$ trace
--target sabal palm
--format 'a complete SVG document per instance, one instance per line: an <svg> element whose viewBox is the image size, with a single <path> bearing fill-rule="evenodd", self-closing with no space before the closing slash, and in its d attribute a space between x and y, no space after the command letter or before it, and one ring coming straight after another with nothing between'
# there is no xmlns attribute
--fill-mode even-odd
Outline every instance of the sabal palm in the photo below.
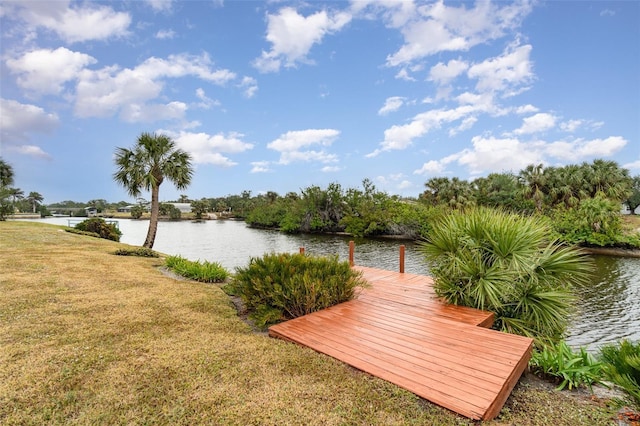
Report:
<svg viewBox="0 0 640 426"><path fill-rule="evenodd" d="M0 158L0 189L13 185L14 181L14 172L12 166Z"/></svg>
<svg viewBox="0 0 640 426"><path fill-rule="evenodd" d="M519 173L518 179L522 186L522 192L525 198L534 200L538 212L542 212L543 201L546 194L547 180L543 164L533 165L532 163Z"/></svg>
<svg viewBox="0 0 640 426"><path fill-rule="evenodd" d="M28 202L32 205L32 211L34 214L39 203L40 203L44 200L43 196L40 193L36 192L30 192L28 196L27 197Z"/></svg>
<svg viewBox="0 0 640 426"><path fill-rule="evenodd" d="M151 216L147 236L143 245L145 247L152 248L154 243L157 230L159 211L159 187L166 179L174 183L177 189L182 190L187 188L191 181L193 170L190 154L177 148L175 142L169 136L143 133L138 138L134 149L116 148L115 161L118 168L114 175L114 180L125 188L131 196L138 197L143 189L151 192Z"/></svg>
<svg viewBox="0 0 640 426"><path fill-rule="evenodd" d="M501 330L543 339L557 339L565 330L574 297L570 286L586 282L591 264L578 250L561 245L550 239L550 231L541 218L517 216L486 208L463 211L453 212L434 225L426 240L420 246L434 276L436 293L450 303L492 311L496 316L495 327Z"/></svg>

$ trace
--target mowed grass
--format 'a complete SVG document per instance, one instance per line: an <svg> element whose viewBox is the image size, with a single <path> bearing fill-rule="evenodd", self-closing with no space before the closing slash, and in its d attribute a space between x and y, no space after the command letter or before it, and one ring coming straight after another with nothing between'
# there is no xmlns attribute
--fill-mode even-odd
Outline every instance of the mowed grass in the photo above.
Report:
<svg viewBox="0 0 640 426"><path fill-rule="evenodd" d="M143 424L197 425L462 425L475 423L427 402L384 381L365 374L311 350L255 333L237 317L231 301L216 285L175 280L160 273L161 259L113 255L124 244L63 232L61 228L41 223L0 222L0 425ZM545 425L582 425L607 424L612 416L597 405L555 392L518 386L499 419L489 424Z"/></svg>

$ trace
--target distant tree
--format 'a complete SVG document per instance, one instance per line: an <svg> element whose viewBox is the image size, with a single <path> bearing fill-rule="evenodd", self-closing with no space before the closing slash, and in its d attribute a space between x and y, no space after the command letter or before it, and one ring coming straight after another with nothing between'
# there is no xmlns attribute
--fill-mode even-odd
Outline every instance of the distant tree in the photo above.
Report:
<svg viewBox="0 0 640 426"><path fill-rule="evenodd" d="M433 206L440 205L447 205L453 208L461 208L475 205L476 203L472 185L467 180L461 180L456 177L450 179L446 177L430 178L425 184L426 190L421 194L420 199Z"/></svg>
<svg viewBox="0 0 640 426"><path fill-rule="evenodd" d="M631 214L635 214L635 211L638 206L640 206L640 175L633 177L632 186L632 190L631 194L625 201L625 203L629 209Z"/></svg>
<svg viewBox="0 0 640 426"><path fill-rule="evenodd" d="M178 200L179 203L186 203L190 202L189 196L185 194L181 194Z"/></svg>
<svg viewBox="0 0 640 426"><path fill-rule="evenodd" d="M207 213L208 211L209 205L207 201L205 200L196 200L191 202L191 209L192 213L194 213L196 219L202 219L203 215Z"/></svg>
<svg viewBox="0 0 640 426"><path fill-rule="evenodd" d="M36 213L37 209L37 208L44 199L42 195L40 193L36 192L30 192L28 196L27 197L28 202L31 204L33 213Z"/></svg>
<svg viewBox="0 0 640 426"><path fill-rule="evenodd" d="M154 243L158 225L159 209L159 188L166 178L173 183L177 189L182 190L187 188L191 181L193 173L193 168L190 155L186 152L176 147L175 142L169 136L146 133L142 133L137 139L134 149L116 148L115 162L118 169L113 176L115 181L123 186L131 196L138 197L143 189L151 192L151 215L148 232L143 247L152 248Z"/></svg>
<svg viewBox="0 0 640 426"><path fill-rule="evenodd" d="M135 219L140 219L142 216L144 212L144 208L140 205L135 205L131 208L130 213L132 218Z"/></svg>
<svg viewBox="0 0 640 426"><path fill-rule="evenodd" d="M12 204L15 208L16 201L24 199L24 191L18 188L9 188L9 195L12 199Z"/></svg>
<svg viewBox="0 0 640 426"><path fill-rule="evenodd" d="M518 178L521 187L522 195L527 199L532 199L535 203L536 211L540 213L543 209L543 205L547 190L547 177L544 172L545 170L543 164L533 165L532 163L519 173Z"/></svg>
<svg viewBox="0 0 640 426"><path fill-rule="evenodd" d="M474 189L476 202L480 205L491 207L501 207L516 211L519 206L518 190L518 182L516 177L510 173L490 173L487 177L477 178L471 183Z"/></svg>
<svg viewBox="0 0 640 426"><path fill-rule="evenodd" d="M4 221L8 215L13 214L13 205L9 202L10 192L10 187L14 182L14 172L12 166L0 158L0 221Z"/></svg>
<svg viewBox="0 0 640 426"><path fill-rule="evenodd" d="M0 157L0 189L13 185L14 181L14 172L12 166L6 162Z"/></svg>
<svg viewBox="0 0 640 426"><path fill-rule="evenodd" d="M632 180L627 169L620 168L616 162L599 159L595 159L591 164L583 163L582 167L585 171L585 175L589 196L592 198L598 194L602 194L607 198L616 201L621 202L626 199L632 191Z"/></svg>
<svg viewBox="0 0 640 426"><path fill-rule="evenodd" d="M108 204L106 200L102 199L94 199L87 202L88 206L96 208L96 209L98 213L102 213L106 208L107 204Z"/></svg>

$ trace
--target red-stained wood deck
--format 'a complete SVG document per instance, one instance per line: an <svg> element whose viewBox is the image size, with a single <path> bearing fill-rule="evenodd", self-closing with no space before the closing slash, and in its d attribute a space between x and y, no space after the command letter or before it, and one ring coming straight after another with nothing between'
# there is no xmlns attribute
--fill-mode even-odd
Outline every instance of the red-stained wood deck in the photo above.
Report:
<svg viewBox="0 0 640 426"><path fill-rule="evenodd" d="M489 329L493 321L493 314L475 309L444 304L435 298L430 277L394 272L358 266L372 287L363 290L357 298L351 301L270 327L268 335L297 343L333 357L363 371L386 380L410 391L423 398L470 418L488 420L497 416L528 363L534 342L530 339Z"/></svg>

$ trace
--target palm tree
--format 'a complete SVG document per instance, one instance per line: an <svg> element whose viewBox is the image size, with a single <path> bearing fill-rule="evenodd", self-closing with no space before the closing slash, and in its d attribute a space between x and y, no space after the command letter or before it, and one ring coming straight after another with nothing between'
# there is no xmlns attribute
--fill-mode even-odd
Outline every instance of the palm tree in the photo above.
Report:
<svg viewBox="0 0 640 426"><path fill-rule="evenodd" d="M519 173L518 179L522 187L522 193L525 198L534 200L537 213L542 212L543 202L546 194L547 184L547 177L544 172L544 168L543 164L535 165L531 164Z"/></svg>
<svg viewBox="0 0 640 426"><path fill-rule="evenodd" d="M12 166L0 158L0 189L13 185L14 181L14 172Z"/></svg>
<svg viewBox="0 0 640 426"><path fill-rule="evenodd" d="M185 151L176 147L175 142L169 136L146 133L140 135L134 148L130 150L120 147L116 149L115 160L118 169L113 176L115 181L123 186L131 196L138 197L143 189L151 192L151 215L148 232L143 246L149 248L153 247L157 229L159 213L159 188L165 179L173 182L176 188L180 190L186 189L190 183L193 173L193 168L191 162L191 156Z"/></svg>
<svg viewBox="0 0 640 426"><path fill-rule="evenodd" d="M43 197L40 193L36 192L30 192L28 196L27 195L27 199L32 206L32 213L36 213L37 206L42 202L44 198Z"/></svg>
<svg viewBox="0 0 640 426"><path fill-rule="evenodd" d="M536 216L521 216L487 208L477 208L464 211L455 210L435 224L420 248L434 277L436 294L452 304L467 306L495 312L495 327L503 331L534 337L540 341L558 339L565 330L574 299L571 287L587 282L591 268L589 260L577 249L563 245L553 240L551 231L544 219Z"/></svg>

